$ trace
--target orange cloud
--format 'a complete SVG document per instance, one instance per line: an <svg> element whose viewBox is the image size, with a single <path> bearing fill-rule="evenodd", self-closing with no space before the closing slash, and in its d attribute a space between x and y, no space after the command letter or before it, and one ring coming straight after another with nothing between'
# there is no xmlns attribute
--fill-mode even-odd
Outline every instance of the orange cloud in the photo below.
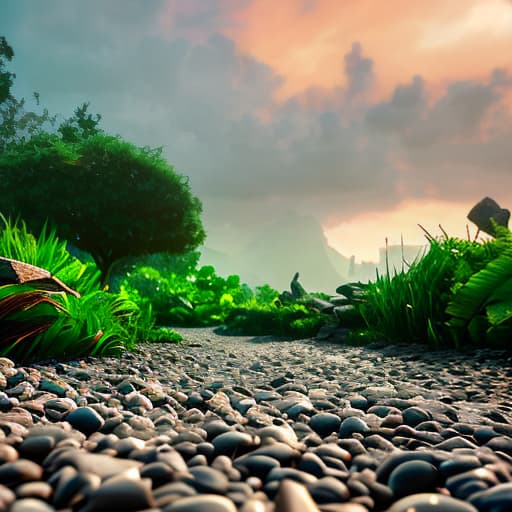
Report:
<svg viewBox="0 0 512 512"><path fill-rule="evenodd" d="M421 74L434 84L456 79L482 77L495 67L511 67L512 57L512 2L505 0L432 0L428 2L411 2L407 0L391 0L387 2L375 2L371 0L323 0L299 2L295 0L254 0L233 15L237 22L225 29L226 34L234 38L241 49L270 65L286 77L286 82L280 91L281 98L293 95L311 85L329 87L344 83L343 56L350 48L353 41L361 41L364 53L374 60L380 95L389 93L397 82L407 82L413 74Z"/></svg>

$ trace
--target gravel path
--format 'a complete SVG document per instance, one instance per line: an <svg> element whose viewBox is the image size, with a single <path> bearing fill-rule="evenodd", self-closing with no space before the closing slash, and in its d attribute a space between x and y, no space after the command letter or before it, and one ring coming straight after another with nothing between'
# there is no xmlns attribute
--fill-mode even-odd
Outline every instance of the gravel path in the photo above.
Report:
<svg viewBox="0 0 512 512"><path fill-rule="evenodd" d="M512 510L512 406L511 396L512 354L503 351L477 350L462 354L449 351L428 352L422 346L371 348L347 347L309 340L279 341L271 338L221 337L209 329L183 329L184 344L146 344L120 358L92 358L64 363L17 367L7 359L0 357L0 512L100 511L241 512L366 512L370 510L396 512L499 512Z"/></svg>

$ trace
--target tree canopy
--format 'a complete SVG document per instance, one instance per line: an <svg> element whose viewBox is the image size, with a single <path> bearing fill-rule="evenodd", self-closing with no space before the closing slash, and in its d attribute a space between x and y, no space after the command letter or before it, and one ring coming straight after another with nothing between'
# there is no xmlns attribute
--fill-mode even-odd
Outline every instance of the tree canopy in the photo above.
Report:
<svg viewBox="0 0 512 512"><path fill-rule="evenodd" d="M175 173L172 168L160 155L160 151L137 147L117 137L98 133L74 142L66 142L55 135L44 134L36 136L9 149L0 156L0 203L4 214L22 217L31 229L40 230L46 220L56 226L59 235L78 247L92 254L104 273L118 258L164 251L175 253L182 253L193 249L203 242L205 234L200 220L201 204L191 193L187 178Z"/></svg>

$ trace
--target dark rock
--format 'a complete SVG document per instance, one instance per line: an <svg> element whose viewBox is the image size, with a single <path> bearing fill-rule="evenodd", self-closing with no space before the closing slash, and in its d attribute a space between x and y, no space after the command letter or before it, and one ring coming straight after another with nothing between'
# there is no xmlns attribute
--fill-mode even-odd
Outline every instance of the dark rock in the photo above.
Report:
<svg viewBox="0 0 512 512"><path fill-rule="evenodd" d="M235 457L241 455L254 448L259 444L259 439L252 436L246 433L234 431L231 431L220 434L213 438L212 443L215 448L215 455L227 455L231 457Z"/></svg>
<svg viewBox="0 0 512 512"><path fill-rule="evenodd" d="M441 473L443 477L447 478L457 474L462 473L481 467L483 465L480 461L477 456L471 455L459 455L454 458L441 462L439 468Z"/></svg>
<svg viewBox="0 0 512 512"><path fill-rule="evenodd" d="M441 482L440 474L437 468L429 462L418 460L412 460L402 463L395 467L391 473L388 480L388 485L396 497L400 498L408 495L421 493L435 490L435 489Z"/></svg>
<svg viewBox="0 0 512 512"><path fill-rule="evenodd" d="M350 497L350 491L346 484L331 476L327 476L319 479L318 481L312 484L308 485L308 489L315 502L319 504L323 503L340 502L347 501Z"/></svg>
<svg viewBox="0 0 512 512"><path fill-rule="evenodd" d="M294 468L288 467L283 468L273 468L267 476L267 482L276 481L281 481L285 479L293 480L305 484L311 484L317 481L317 478L309 473Z"/></svg>
<svg viewBox="0 0 512 512"><path fill-rule="evenodd" d="M46 457L54 447L56 443L53 437L46 435L37 436L27 437L19 447L18 450L21 456L22 457L41 464Z"/></svg>
<svg viewBox="0 0 512 512"><path fill-rule="evenodd" d="M419 461L425 461L431 464L435 463L436 459L432 453L427 451L423 452L414 452L398 451L398 452L389 456L378 468L376 472L377 481L383 483L387 483L390 475L395 468L405 462L418 460Z"/></svg>
<svg viewBox="0 0 512 512"><path fill-rule="evenodd" d="M339 430L341 423L341 418L335 414L329 413L319 413L312 416L309 423L310 427L323 438L330 434Z"/></svg>
<svg viewBox="0 0 512 512"><path fill-rule="evenodd" d="M113 510L122 510L128 512L133 512L145 509L150 508L154 505L154 501L151 492L150 480L136 480L129 478L120 476L108 480L99 487L89 498L85 507L81 508L81 512L109 512Z"/></svg>
<svg viewBox="0 0 512 512"><path fill-rule="evenodd" d="M190 476L183 476L181 480L188 485L196 489L199 493L214 494L225 494L228 489L229 480L224 473L214 468L198 466L190 468Z"/></svg>
<svg viewBox="0 0 512 512"><path fill-rule="evenodd" d="M406 409L402 412L403 419L405 424L414 427L423 422L432 420L432 414L429 412L419 407L414 406Z"/></svg>
<svg viewBox="0 0 512 512"><path fill-rule="evenodd" d="M506 209L501 208L496 201L489 197L485 197L471 209L467 216L470 221L476 224L479 229L484 232L493 236L495 235L495 229L491 220L492 218L496 224L500 226L508 227L508 224L510 216L510 211Z"/></svg>
<svg viewBox="0 0 512 512"><path fill-rule="evenodd" d="M75 505L83 501L99 488L101 484L101 480L99 476L93 473L77 473L75 469L71 471L66 471L58 481L53 498L53 504L58 510L69 505ZM64 470L73 468L67 466Z"/></svg>
<svg viewBox="0 0 512 512"><path fill-rule="evenodd" d="M262 480L265 480L268 474L273 468L280 467L279 461L272 457L264 455L257 455L249 454L241 459L235 460L235 467L247 470L249 474L256 476Z"/></svg>
<svg viewBox="0 0 512 512"><path fill-rule="evenodd" d="M41 479L43 474L43 468L38 464L26 459L19 459L13 462L8 462L0 466L0 484L9 487L15 487L24 482L36 481Z"/></svg>
<svg viewBox="0 0 512 512"><path fill-rule="evenodd" d="M342 421L338 434L340 438L344 438L351 437L353 433L361 433L361 434L371 431L365 421L357 417L348 417Z"/></svg>
<svg viewBox="0 0 512 512"><path fill-rule="evenodd" d="M171 467L163 462L153 462L143 466L140 471L141 478L149 478L152 482L152 488L154 489L159 487L172 481L175 473Z"/></svg>
<svg viewBox="0 0 512 512"><path fill-rule="evenodd" d="M479 512L509 512L512 508L512 482L508 482L491 487L490 489L475 493L468 498L469 502L478 509Z"/></svg>

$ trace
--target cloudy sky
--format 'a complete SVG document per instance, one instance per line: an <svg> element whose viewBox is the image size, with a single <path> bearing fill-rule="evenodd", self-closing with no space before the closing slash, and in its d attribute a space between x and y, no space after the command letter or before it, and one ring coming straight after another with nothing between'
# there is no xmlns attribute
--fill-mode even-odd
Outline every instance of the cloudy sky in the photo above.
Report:
<svg viewBox="0 0 512 512"><path fill-rule="evenodd" d="M164 146L166 156L179 172L189 175L192 188L204 203L204 220L210 235L207 245L220 249L258 224L296 212L314 216L322 225L330 244L346 255L354 254L360 259L375 259L385 237L397 243L402 233L407 244L424 241L418 222L437 235L439 222L452 235L465 233L467 210L486 194L492 196L503 206L512 208L512 0L386 0L110 0L0 0L0 30L16 52L10 69L17 74L14 94L25 97L38 90L44 106L67 117L84 100L103 116L102 127L139 145Z"/></svg>

